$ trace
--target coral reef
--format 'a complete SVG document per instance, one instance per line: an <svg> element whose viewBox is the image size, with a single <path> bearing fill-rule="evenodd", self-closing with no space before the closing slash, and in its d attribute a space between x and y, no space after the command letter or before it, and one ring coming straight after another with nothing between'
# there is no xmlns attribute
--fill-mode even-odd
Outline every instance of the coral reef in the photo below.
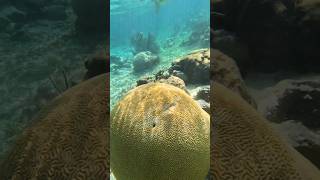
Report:
<svg viewBox="0 0 320 180"><path fill-rule="evenodd" d="M169 72L181 78L188 84L188 83L209 84L210 72L210 50L208 49L199 49L201 50L196 50L185 56L177 59L173 62L171 68L170 66ZM186 79L183 78L185 77Z"/></svg>
<svg viewBox="0 0 320 180"><path fill-rule="evenodd" d="M319 12L319 2L311 0L284 0L249 1L211 0L212 16L211 43L215 48L233 59L243 77L241 82L245 82L247 86L246 97L241 96L249 102L253 99L259 112L272 123L280 133L295 149L299 151L319 168L320 161L319 150L320 143L318 140L320 135L318 129L318 104L319 99L317 86L319 77L317 73L319 73L319 45L315 42L319 41ZM221 72L211 78L225 81L232 73L221 69L224 73Z"/></svg>
<svg viewBox="0 0 320 180"><path fill-rule="evenodd" d="M177 87L183 90L192 96L193 99L207 112L209 112L210 106L208 94L209 90L209 86L210 54L210 49L199 49L193 51L187 55L181 57L174 60L169 68L160 70L152 76L145 76L137 80L137 86L153 82L160 82L169 84ZM192 79L192 81L189 80Z"/></svg>
<svg viewBox="0 0 320 180"><path fill-rule="evenodd" d="M15 145L1 165L0 170L0 177L3 179L63 179L107 179L109 175L109 100L107 96L109 89L106 82L109 78L109 75L104 74L86 81L68 90L58 97L39 113L28 127L18 139Z"/></svg>
<svg viewBox="0 0 320 180"><path fill-rule="evenodd" d="M151 83L139 86L129 92L114 108L111 113L111 141L110 145L111 149L111 168L116 177L120 179L166 179L170 176L170 179L204 179L209 169L209 115L187 94L182 90L171 85L160 83Z"/></svg>
<svg viewBox="0 0 320 180"><path fill-rule="evenodd" d="M211 168L210 173L213 179L225 179L235 174L240 179L272 179L276 178L283 179L312 179L317 180L320 176L320 171L300 154L285 142L281 140L280 136L270 127L265 119L251 106L239 96L218 83L214 83L211 88L213 89L211 97L211 114L213 118L211 125Z"/></svg>
<svg viewBox="0 0 320 180"><path fill-rule="evenodd" d="M213 26L214 30L223 29L234 33L243 45L248 48L249 55L247 61L249 61L252 69L245 69L239 68L243 71L258 72L276 72L280 70L304 72L319 72L319 63L318 59L320 58L318 40L319 42L320 20L319 10L320 6L318 1L300 0L302 1L291 0L287 0L245 1L220 0L212 2L213 11L223 14L223 16L214 15Z"/></svg>
<svg viewBox="0 0 320 180"><path fill-rule="evenodd" d="M134 56L133 63L133 71L137 73L147 71L145 70L149 70L159 63L160 59L158 56L149 51L142 51L144 52L140 52Z"/></svg>
<svg viewBox="0 0 320 180"><path fill-rule="evenodd" d="M82 81L86 71L84 64L86 57L102 47L106 47L106 43L105 39L97 39L91 38L84 41L76 35L74 31L75 16L72 10L69 2L63 0L43 1L45 4L41 6L39 14L36 15L27 7L22 6L26 1L11 1L4 5L0 9L0 26L5 25L0 31L1 42L0 40L0 103L0 162L4 154L14 143L17 136L31 121L32 117L55 97L67 89L77 84ZM50 9L51 6L64 6L67 17L59 20L49 18L45 13L46 9ZM3 19L9 24L2 24ZM54 86L51 80L54 80ZM67 85L65 75L67 78ZM59 11L65 11L60 9Z"/></svg>
<svg viewBox="0 0 320 180"><path fill-rule="evenodd" d="M264 107L264 113L269 120L276 122L281 122L289 120L293 120L301 122L305 126L312 129L320 129L320 124L319 120L320 116L320 112L318 108L320 107L320 81L304 80L282 80L268 91L271 91L265 100L272 99L275 103L269 103L267 107Z"/></svg>
<svg viewBox="0 0 320 180"><path fill-rule="evenodd" d="M188 92L186 88L185 82L181 79L178 77L172 75L170 76L169 77L165 79L161 79L157 81L157 82L169 84L179 88L185 91L186 92Z"/></svg>

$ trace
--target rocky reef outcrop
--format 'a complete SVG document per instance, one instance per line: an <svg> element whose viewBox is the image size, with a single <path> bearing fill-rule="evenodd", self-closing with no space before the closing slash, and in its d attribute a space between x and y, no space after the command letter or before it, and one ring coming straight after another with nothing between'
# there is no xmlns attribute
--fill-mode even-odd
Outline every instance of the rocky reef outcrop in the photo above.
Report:
<svg viewBox="0 0 320 180"><path fill-rule="evenodd" d="M173 62L171 67L169 69L169 73L179 77L185 81L188 85L188 83L193 84L209 84L210 64L210 50L208 49L202 49L192 52L187 55L177 59Z"/></svg>
<svg viewBox="0 0 320 180"><path fill-rule="evenodd" d="M274 122L279 123L286 121L293 120L302 123L306 127L310 129L316 130L320 130L320 109L320 82L317 80L283 80L274 86L268 89L266 89L264 93L266 94L259 102L265 104L265 106L261 106L260 110L269 120Z"/></svg>
<svg viewBox="0 0 320 180"><path fill-rule="evenodd" d="M141 52L135 55L133 59L133 71L136 73L140 73L146 70L147 69L153 68L154 66L158 64L160 60L159 56L156 55L149 51L143 51L145 52Z"/></svg>
<svg viewBox="0 0 320 180"><path fill-rule="evenodd" d="M319 115L320 99L320 84L318 79L297 79L296 80L290 79L283 80L273 86L264 89L255 93L259 112L264 115L283 136L287 139L289 143L316 165L320 168L320 157L314 154L320 153L320 136L319 132L320 128L319 120L320 114Z"/></svg>
<svg viewBox="0 0 320 180"><path fill-rule="evenodd" d="M223 83L230 78L242 76L242 80L247 86L241 83L240 87L245 87L246 91L244 98L249 95L256 106L258 111L266 117L283 136L287 138L288 142L310 160L319 167L320 161L315 152L319 152L319 141L318 116L317 111L319 104L317 75L313 74L316 78L310 79L306 77L304 73L319 73L319 45L315 42L319 42L320 14L319 16L320 5L319 1L300 0L302 1L290 0L278 0L254 1L246 0L242 1L222 0L212 0L211 3L211 44L218 52L212 53L214 58L214 54L218 55L222 53L233 59L232 67L238 66L236 72L232 71L232 68L223 68L215 74L212 78L228 87L228 83ZM219 57L212 61L214 68L219 69ZM226 63L220 61L220 65L226 66Z"/></svg>
<svg viewBox="0 0 320 180"><path fill-rule="evenodd" d="M199 49L179 58L173 60L171 65L168 69L163 69L159 71L153 75L149 76L145 76L141 78L137 81L137 86L141 85L155 82L169 84L179 88L183 90L193 98L205 111L209 113L210 109L209 93L210 89L209 87L210 81L209 77L210 73L210 49Z"/></svg>

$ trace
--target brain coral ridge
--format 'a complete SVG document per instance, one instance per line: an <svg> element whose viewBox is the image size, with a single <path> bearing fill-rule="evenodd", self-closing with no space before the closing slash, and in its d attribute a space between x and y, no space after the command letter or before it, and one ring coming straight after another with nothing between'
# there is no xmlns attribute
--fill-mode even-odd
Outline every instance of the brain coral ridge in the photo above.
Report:
<svg viewBox="0 0 320 180"><path fill-rule="evenodd" d="M15 145L6 158L0 167L0 179L57 179L61 180L66 179L90 179L103 180L109 178L109 100L107 96L109 89L107 80L109 80L109 74L104 74L88 80L70 89L54 100L51 104L41 111L35 119L33 124L28 127L18 139Z"/></svg>
<svg viewBox="0 0 320 180"><path fill-rule="evenodd" d="M266 120L251 106L244 100L233 92L218 83L214 83L211 88L213 89L212 94L210 98L212 103L211 108L212 119L211 124L211 163L210 172L211 178L216 180L233 179L270 179L293 180L320 180L320 171L300 154L285 142L281 140L280 136L271 128Z"/></svg>
<svg viewBox="0 0 320 180"><path fill-rule="evenodd" d="M209 155L210 151L209 144L209 131L210 121L209 116L191 97L182 90L174 86L162 83L149 83L137 87L129 92L115 107L111 113L111 168L116 177L121 180L145 180L182 179L190 180L201 179L205 179L208 172L210 159Z"/></svg>

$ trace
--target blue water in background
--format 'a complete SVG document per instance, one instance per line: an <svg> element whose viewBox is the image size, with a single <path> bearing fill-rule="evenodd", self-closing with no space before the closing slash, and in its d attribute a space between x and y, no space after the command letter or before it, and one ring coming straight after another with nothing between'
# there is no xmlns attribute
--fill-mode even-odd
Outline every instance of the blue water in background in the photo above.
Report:
<svg viewBox="0 0 320 180"><path fill-rule="evenodd" d="M111 107L121 98L121 96L136 85L136 81L142 76L148 75L170 66L171 62L178 57L186 54L193 50L201 48L209 48L209 43L206 45L198 45L183 47L176 45L170 48L164 48L164 45L167 39L170 38L177 43L187 39L192 31L192 24L195 22L203 21L207 23L208 29L210 25L210 0L168 0L161 5L159 9L156 8L154 0L111 0L110 5L110 55L123 59L126 65L122 67L111 67L110 77ZM146 73L137 75L132 72L132 61L134 56L132 52L132 46L130 43L130 39L136 32L141 32L145 35L152 33L155 37L161 48L159 55L161 59L160 63L156 68L146 72Z"/></svg>

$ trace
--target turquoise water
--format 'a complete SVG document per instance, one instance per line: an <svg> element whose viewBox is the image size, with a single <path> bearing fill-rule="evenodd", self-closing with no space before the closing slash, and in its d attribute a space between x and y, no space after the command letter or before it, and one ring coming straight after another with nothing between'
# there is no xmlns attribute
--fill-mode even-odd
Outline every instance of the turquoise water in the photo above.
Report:
<svg viewBox="0 0 320 180"><path fill-rule="evenodd" d="M163 69L168 68L173 60L188 53L193 50L201 48L207 48L211 45L209 44L210 10L210 0L167 0L159 6L156 5L155 0L111 0L110 9L110 54L111 58L110 77L111 107L129 90L135 86L137 80L143 76L151 75L156 72ZM150 32L156 41L152 41L160 47L160 52L152 53L160 57L160 62L151 68L145 68L145 71L137 73L133 72L133 60L138 51L133 52L134 47L130 39L138 33L141 33L145 38ZM207 42L201 39L207 39Z"/></svg>

